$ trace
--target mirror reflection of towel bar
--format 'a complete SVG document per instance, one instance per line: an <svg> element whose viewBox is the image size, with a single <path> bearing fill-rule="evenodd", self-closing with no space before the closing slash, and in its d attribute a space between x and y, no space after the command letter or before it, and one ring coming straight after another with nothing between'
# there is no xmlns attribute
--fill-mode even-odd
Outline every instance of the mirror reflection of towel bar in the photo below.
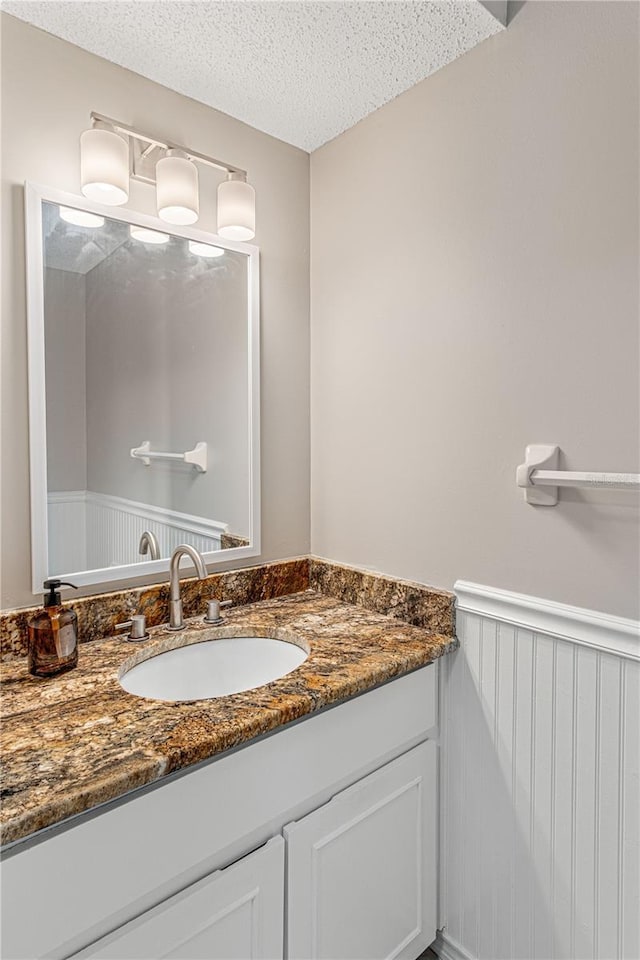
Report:
<svg viewBox="0 0 640 960"><path fill-rule="evenodd" d="M197 471L203 473L207 471L207 442L198 442L193 450L182 453L160 452L150 451L150 441L145 441L138 447L132 448L130 452L130 456L141 461L148 467L152 460L163 460L184 462L195 466Z"/></svg>

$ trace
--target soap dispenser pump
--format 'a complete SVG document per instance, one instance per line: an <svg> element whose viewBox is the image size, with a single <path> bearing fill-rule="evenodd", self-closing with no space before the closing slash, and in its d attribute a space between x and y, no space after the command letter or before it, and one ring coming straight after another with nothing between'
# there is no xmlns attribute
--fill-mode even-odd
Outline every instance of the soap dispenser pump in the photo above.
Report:
<svg viewBox="0 0 640 960"><path fill-rule="evenodd" d="M75 585L56 579L44 581L43 587L49 592L44 597L44 609L40 611L28 622L28 668L30 673L36 676L47 677L72 669L78 664L78 640L77 615L72 608L63 608L59 588L63 586L69 586L77 589Z"/></svg>

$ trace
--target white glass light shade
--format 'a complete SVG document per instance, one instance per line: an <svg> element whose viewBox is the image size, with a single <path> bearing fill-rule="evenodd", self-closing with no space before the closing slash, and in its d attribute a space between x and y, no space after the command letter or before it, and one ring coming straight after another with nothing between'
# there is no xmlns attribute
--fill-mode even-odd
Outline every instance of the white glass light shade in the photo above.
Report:
<svg viewBox="0 0 640 960"><path fill-rule="evenodd" d="M189 251L194 255L206 258L216 258L224 255L225 251L224 248L201 242L189 240L188 245Z"/></svg>
<svg viewBox="0 0 640 960"><path fill-rule="evenodd" d="M167 222L179 225L189 225L198 221L199 211L198 174L195 164L185 156L177 151L168 151L167 156L159 160L156 165L156 188L157 208L159 217Z"/></svg>
<svg viewBox="0 0 640 960"><path fill-rule="evenodd" d="M218 202L217 219L219 235L225 238L240 241L249 241L255 236L255 189L245 181L240 179L229 179L220 183L218 187Z"/></svg>
<svg viewBox="0 0 640 960"><path fill-rule="evenodd" d="M109 205L119 205L127 202L129 190L129 164L128 143L118 134L110 130L102 128L93 128L84 132L80 137L81 153L81 179L82 193L90 199Z"/></svg>
<svg viewBox="0 0 640 960"><path fill-rule="evenodd" d="M149 244L163 244L168 242L170 238L169 235L161 232L133 225L130 225L130 235L132 239Z"/></svg>
<svg viewBox="0 0 640 960"><path fill-rule="evenodd" d="M59 215L62 220L70 224L90 228L95 228L103 226L105 221L103 217L84 210L61 206L59 208Z"/></svg>

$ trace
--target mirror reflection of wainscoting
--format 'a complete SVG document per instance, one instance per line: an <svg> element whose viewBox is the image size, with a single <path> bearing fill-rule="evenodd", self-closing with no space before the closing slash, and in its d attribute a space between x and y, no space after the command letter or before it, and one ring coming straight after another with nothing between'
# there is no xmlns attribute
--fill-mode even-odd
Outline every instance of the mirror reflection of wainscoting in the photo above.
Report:
<svg viewBox="0 0 640 960"><path fill-rule="evenodd" d="M168 557L179 543L188 543L203 553L221 550L221 535L227 532L227 525L171 510L91 491L73 491L51 492L48 496L48 518L50 553L49 562L51 575L71 571L102 568L142 562L147 559L139 554L138 550L141 534L146 530L157 536L161 557Z"/></svg>

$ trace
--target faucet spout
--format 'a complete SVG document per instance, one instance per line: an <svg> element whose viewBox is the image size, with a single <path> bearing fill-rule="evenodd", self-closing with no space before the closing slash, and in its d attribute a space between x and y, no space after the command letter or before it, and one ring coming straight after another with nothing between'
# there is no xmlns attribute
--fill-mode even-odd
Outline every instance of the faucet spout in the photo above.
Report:
<svg viewBox="0 0 640 960"><path fill-rule="evenodd" d="M160 549L158 540L156 536L153 532L145 530L142 534L140 539L138 551L140 555L150 554L152 560L156 560L160 558Z"/></svg>
<svg viewBox="0 0 640 960"><path fill-rule="evenodd" d="M207 571L202 557L196 548L187 544L181 544L176 547L172 554L170 562L170 619L168 629L172 631L184 629L183 609L180 591L180 576L179 567L181 558L186 555L191 559L195 567L198 579L206 579Z"/></svg>

